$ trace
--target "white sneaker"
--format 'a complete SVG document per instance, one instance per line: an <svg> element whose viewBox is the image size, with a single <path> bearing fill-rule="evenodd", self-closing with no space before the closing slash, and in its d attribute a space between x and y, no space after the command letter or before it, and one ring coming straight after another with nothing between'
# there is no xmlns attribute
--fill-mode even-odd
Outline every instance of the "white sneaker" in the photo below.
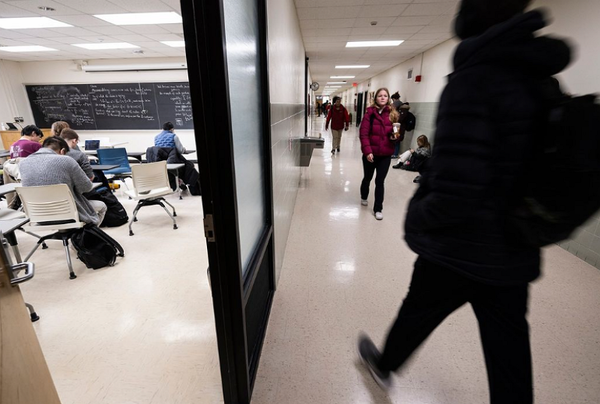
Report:
<svg viewBox="0 0 600 404"><path fill-rule="evenodd" d="M368 205L368 201L365 199L361 199L361 204L362 206L366 206Z"/></svg>
<svg viewBox="0 0 600 404"><path fill-rule="evenodd" d="M375 217L377 220L381 220L383 219L383 215L382 212L375 212Z"/></svg>

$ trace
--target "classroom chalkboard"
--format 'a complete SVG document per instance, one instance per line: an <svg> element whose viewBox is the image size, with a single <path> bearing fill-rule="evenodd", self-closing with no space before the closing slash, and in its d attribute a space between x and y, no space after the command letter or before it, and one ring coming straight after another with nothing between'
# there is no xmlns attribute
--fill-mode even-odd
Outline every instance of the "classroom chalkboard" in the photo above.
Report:
<svg viewBox="0 0 600 404"><path fill-rule="evenodd" d="M68 122L73 129L87 130L148 129L162 129L162 124L168 121L172 122L176 129L193 129L193 120L189 86L188 82L171 82L167 83L131 83L85 84L35 85L26 85L26 89L36 125L42 128L50 127L53 122L61 120Z"/></svg>

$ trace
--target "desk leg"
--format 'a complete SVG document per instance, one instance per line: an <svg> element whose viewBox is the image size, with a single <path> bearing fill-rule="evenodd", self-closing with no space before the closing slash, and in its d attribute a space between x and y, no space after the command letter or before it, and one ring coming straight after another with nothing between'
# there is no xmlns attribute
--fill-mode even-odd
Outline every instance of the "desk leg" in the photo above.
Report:
<svg viewBox="0 0 600 404"><path fill-rule="evenodd" d="M15 233L14 232L10 232L10 233L4 235L7 241L12 248L16 263L21 263L22 259L18 248L18 244Z"/></svg>
<svg viewBox="0 0 600 404"><path fill-rule="evenodd" d="M182 194L181 196L182 191L179 182L179 178L178 174L179 170L175 170L176 180L177 190L179 197L180 200L182 200Z"/></svg>

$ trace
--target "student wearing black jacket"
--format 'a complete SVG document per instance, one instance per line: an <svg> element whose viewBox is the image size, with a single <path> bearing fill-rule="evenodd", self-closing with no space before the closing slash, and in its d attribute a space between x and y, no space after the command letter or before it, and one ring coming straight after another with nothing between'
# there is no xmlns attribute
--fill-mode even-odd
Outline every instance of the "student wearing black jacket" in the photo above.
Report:
<svg viewBox="0 0 600 404"><path fill-rule="evenodd" d="M517 244L506 235L504 227L512 199L518 194L528 151L533 147L537 116L541 113L534 83L546 81L566 67L570 60L570 50L565 42L545 36L536 37L534 33L546 25L544 15L538 10L523 13L530 0L463 0L455 24L455 32L462 40L454 56L454 68L440 101L437 123L435 152L421 178L420 185L409 206L405 224L405 237L410 248L418 254L409 291L387 338L384 350L380 353L368 337L364 336L359 340L360 356L380 385L387 386L391 381L390 373L399 369L414 351L447 316L467 302L471 304L478 320L487 369L492 404L533 403L531 360L527 314L528 283L538 277L540 270L540 249Z"/></svg>

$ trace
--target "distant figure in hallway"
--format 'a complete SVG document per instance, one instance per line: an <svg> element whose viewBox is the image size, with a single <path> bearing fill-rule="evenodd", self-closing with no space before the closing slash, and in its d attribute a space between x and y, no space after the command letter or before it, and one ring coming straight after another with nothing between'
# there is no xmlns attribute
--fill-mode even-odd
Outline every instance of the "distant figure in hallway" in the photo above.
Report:
<svg viewBox="0 0 600 404"><path fill-rule="evenodd" d="M453 28L461 40L453 59L454 67L440 100L437 123L435 151L420 179L420 185L409 205L405 222L405 238L410 248L418 254L409 289L381 353L367 336L360 336L358 344L361 359L380 386L387 387L391 382L391 373L400 369L422 343L445 318L466 303L470 303L477 319L487 370L491 404L532 404L533 400L531 356L527 316L529 283L540 275L540 248L522 244L508 236L507 222L514 200L524 196L528 184L523 183L531 151L542 123L543 103L539 102L534 84L547 82L570 63L570 49L564 41L534 34L546 25L544 14L538 10L523 12L531 0L462 0Z"/></svg>
<svg viewBox="0 0 600 404"><path fill-rule="evenodd" d="M181 154L185 154L187 150L183 146L177 135L175 133L174 125L170 122L165 122L163 125L163 131L156 136L154 140L154 147L169 147L176 148Z"/></svg>
<svg viewBox="0 0 600 404"><path fill-rule="evenodd" d="M395 143L399 141L401 135L393 130L393 124L398 122L399 114L393 109L388 91L385 87L377 90L373 104L367 110L360 127L360 136L364 176L360 187L361 205L366 206L371 181L376 171L375 186L375 199L373 207L373 211L377 220L383 220L384 183L391 163L391 157L394 151Z"/></svg>
<svg viewBox="0 0 600 404"><path fill-rule="evenodd" d="M393 108L397 111L399 111L400 106L403 104L401 100L400 101L401 96L400 96L399 92L395 92L395 93L391 95L392 100L392 104Z"/></svg>
<svg viewBox="0 0 600 404"><path fill-rule="evenodd" d="M412 162L413 155L417 154L415 155L415 161L417 158L423 161L431 157L431 146L426 135L420 135L417 139L417 149L412 149L408 150L401 155L400 155L398 164L394 165L393 168L396 169L402 168L410 159ZM419 167L414 167L413 171L417 171ZM415 163L411 163L411 165L416 165Z"/></svg>
<svg viewBox="0 0 600 404"><path fill-rule="evenodd" d="M325 130L327 131L331 121L331 128L333 137L331 153L340 152L340 147L342 131L348 131L350 121L348 112L345 107L341 103L341 98L337 96L333 98L333 104L329 111L326 119Z"/></svg>

